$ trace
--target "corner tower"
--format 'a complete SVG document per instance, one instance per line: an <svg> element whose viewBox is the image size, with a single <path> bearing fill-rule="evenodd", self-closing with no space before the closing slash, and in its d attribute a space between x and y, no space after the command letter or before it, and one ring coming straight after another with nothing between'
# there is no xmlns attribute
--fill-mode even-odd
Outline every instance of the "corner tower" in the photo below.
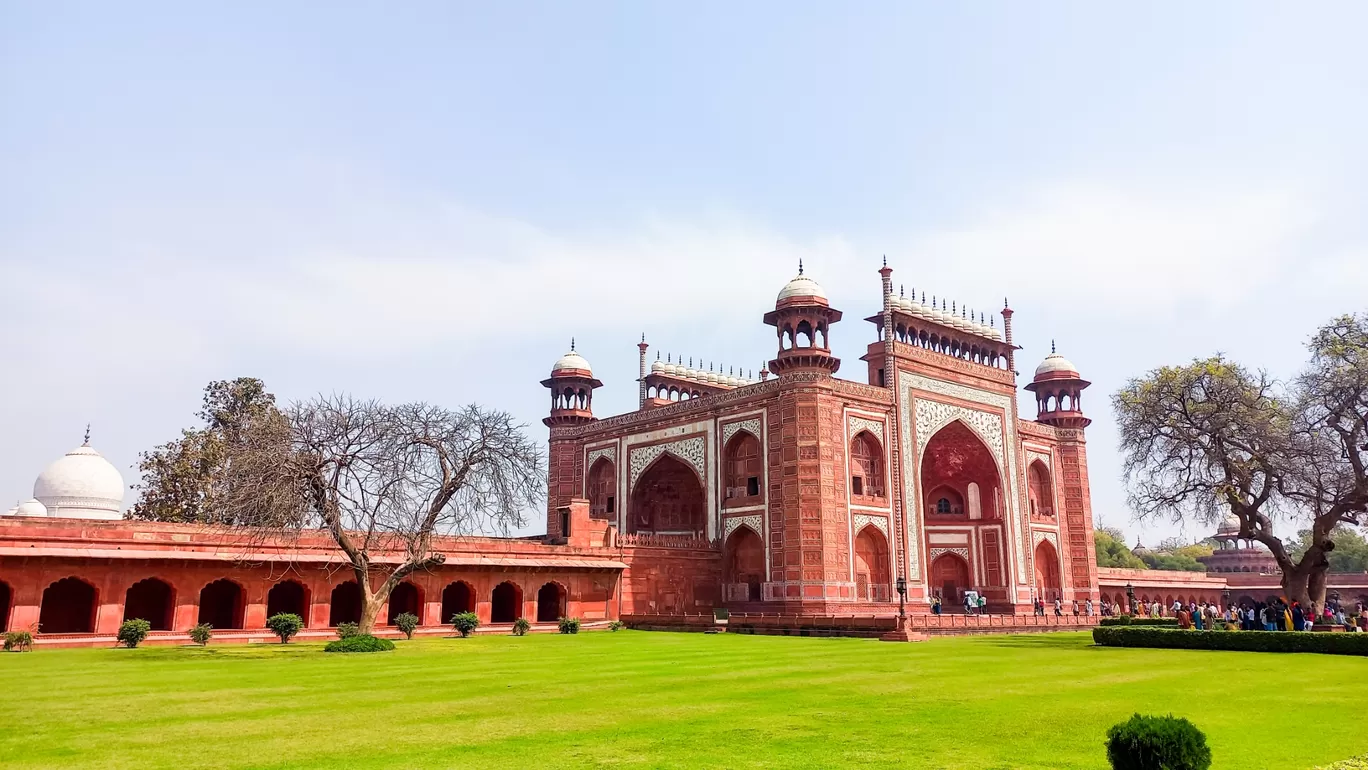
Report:
<svg viewBox="0 0 1368 770"><path fill-rule="evenodd" d="M1081 408L1081 391L1091 384L1083 380L1074 365L1057 352L1052 341L1052 351L1036 369L1033 381L1024 388L1034 393L1037 401L1037 421L1059 427L1083 429L1092 422L1083 415Z"/></svg>
<svg viewBox="0 0 1368 770"><path fill-rule="evenodd" d="M574 425L590 422L595 419L592 413L592 394L594 389L602 386L602 382L594 378L589 362L575 351L575 346L573 338L569 351L554 363L550 377L540 383L551 391L551 412L543 421L547 426Z"/></svg>
<svg viewBox="0 0 1368 770"><path fill-rule="evenodd" d="M800 259L798 274L786 284L777 296L775 309L763 315L764 323L776 327L780 347L777 357L768 364L769 371L781 377L788 373L800 371L823 371L829 374L835 373L840 367L840 360L832 355L829 342L830 325L840 320L843 313L830 307L825 293L821 286L803 274L803 267Z"/></svg>

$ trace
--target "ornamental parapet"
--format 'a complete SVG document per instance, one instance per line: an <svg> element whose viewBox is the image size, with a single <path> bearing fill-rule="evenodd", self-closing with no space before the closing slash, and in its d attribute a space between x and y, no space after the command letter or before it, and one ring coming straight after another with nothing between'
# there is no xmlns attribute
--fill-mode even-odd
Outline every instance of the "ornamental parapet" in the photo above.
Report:
<svg viewBox="0 0 1368 770"><path fill-rule="evenodd" d="M718 550L718 546L710 540L684 535L670 535L643 533L639 534L624 534L618 536L618 544L624 547L638 547L695 550Z"/></svg>

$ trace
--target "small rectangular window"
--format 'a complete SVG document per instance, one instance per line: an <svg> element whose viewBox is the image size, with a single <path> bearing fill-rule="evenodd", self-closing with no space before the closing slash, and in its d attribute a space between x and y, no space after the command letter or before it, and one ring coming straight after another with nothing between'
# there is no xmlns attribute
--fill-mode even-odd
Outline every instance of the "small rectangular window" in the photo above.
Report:
<svg viewBox="0 0 1368 770"><path fill-rule="evenodd" d="M560 513L561 519L561 537L570 537L570 513L569 509L561 509Z"/></svg>
<svg viewBox="0 0 1368 770"><path fill-rule="evenodd" d="M853 476L851 479L852 492L856 495L863 495L863 479L858 476Z"/></svg>
<svg viewBox="0 0 1368 770"><path fill-rule="evenodd" d="M758 477L752 476L747 478L747 487L746 487L748 496L755 496L759 495L759 481Z"/></svg>
<svg viewBox="0 0 1368 770"><path fill-rule="evenodd" d="M878 386L886 386L885 377L885 370L881 368L878 371Z"/></svg>
<svg viewBox="0 0 1368 770"><path fill-rule="evenodd" d="M614 513L614 496L608 496L606 502L606 513Z"/></svg>

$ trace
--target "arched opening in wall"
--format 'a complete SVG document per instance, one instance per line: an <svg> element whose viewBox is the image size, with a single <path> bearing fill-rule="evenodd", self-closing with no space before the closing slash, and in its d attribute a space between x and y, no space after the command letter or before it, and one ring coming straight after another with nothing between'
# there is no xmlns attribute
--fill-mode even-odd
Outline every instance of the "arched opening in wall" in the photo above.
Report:
<svg viewBox="0 0 1368 770"><path fill-rule="evenodd" d="M1041 460L1033 460L1028 467L1028 500L1032 517L1041 520L1055 520L1053 489L1049 471Z"/></svg>
<svg viewBox="0 0 1368 770"><path fill-rule="evenodd" d="M406 612L412 614L420 619L420 624L423 617L422 607L423 599L421 590L411 582L405 581L395 586L390 595L388 604L387 625L394 626L398 617Z"/></svg>
<svg viewBox="0 0 1368 770"><path fill-rule="evenodd" d="M147 578L134 584L127 589L125 597L123 621L138 619L146 620L154 631L166 631L172 628L174 608L174 593L170 585L157 578Z"/></svg>
<svg viewBox="0 0 1368 770"><path fill-rule="evenodd" d="M597 519L612 519L616 512L616 476L614 463L606 457L599 457L592 466L586 482L587 496L590 502L590 517Z"/></svg>
<svg viewBox="0 0 1368 770"><path fill-rule="evenodd" d="M548 582L539 589L537 595L537 613L536 618L538 623L555 623L561 618L566 616L566 603L567 597L565 588L556 582Z"/></svg>
<svg viewBox="0 0 1368 770"><path fill-rule="evenodd" d="M816 328L818 339L814 340L819 347L825 350L829 350L829 346L827 338L828 332L828 326L823 322L819 322Z"/></svg>
<svg viewBox="0 0 1368 770"><path fill-rule="evenodd" d="M39 633L90 633L94 632L96 613L98 606L96 588L79 578L67 577L48 586L43 592L40 610Z"/></svg>
<svg viewBox="0 0 1368 770"><path fill-rule="evenodd" d="M736 433L725 447L725 481L724 506L737 506L758 503L760 498L761 460L760 440L745 430Z"/></svg>
<svg viewBox="0 0 1368 770"><path fill-rule="evenodd" d="M930 590L939 595L945 604L954 605L963 601L963 592L971 587L969 566L967 561L959 555L947 552L940 555L931 563L931 581Z"/></svg>
<svg viewBox="0 0 1368 770"><path fill-rule="evenodd" d="M705 530L705 498L703 488L698 476L692 468L669 454L662 454L639 479L632 493L629 523L629 532L636 533L678 534L701 537Z"/></svg>
<svg viewBox="0 0 1368 770"><path fill-rule="evenodd" d="M760 536L748 526L739 526L728 538L725 545L725 574L726 590L725 601L761 601L765 570L764 547Z"/></svg>
<svg viewBox="0 0 1368 770"><path fill-rule="evenodd" d="M1035 587L1037 596L1043 600L1050 601L1061 597L1060 567L1057 553L1053 545L1047 540L1042 540L1036 547L1034 553L1035 577Z"/></svg>
<svg viewBox="0 0 1368 770"><path fill-rule="evenodd" d="M491 623L511 623L521 616L522 608L522 591L516 584L509 582L502 582L494 588L491 598Z"/></svg>
<svg viewBox="0 0 1368 770"><path fill-rule="evenodd" d="M441 618L444 623L451 623L454 616L461 613L476 611L474 591L470 584L463 581L456 581L446 586L442 594L442 607Z"/></svg>
<svg viewBox="0 0 1368 770"><path fill-rule="evenodd" d="M889 588L890 579L888 545L882 531L870 523L861 529L855 540L855 576L858 599L869 601L886 601L890 599Z"/></svg>
<svg viewBox="0 0 1368 770"><path fill-rule="evenodd" d="M0 581L0 634L9 630L9 618L11 613L12 597L12 591L9 585L3 581Z"/></svg>
<svg viewBox="0 0 1368 770"><path fill-rule="evenodd" d="M883 450L876 438L868 431L862 430L852 439L850 449L850 462L851 494L858 496L875 497L885 497Z"/></svg>
<svg viewBox="0 0 1368 770"><path fill-rule="evenodd" d="M795 347L802 348L810 348L814 347L814 336L812 326L807 320L802 320L797 326L795 332Z"/></svg>
<svg viewBox="0 0 1368 770"><path fill-rule="evenodd" d="M245 608L244 592L241 586L229 579L220 579L207 585L200 591L198 620L199 624L208 624L217 630L243 628L243 616Z"/></svg>
<svg viewBox="0 0 1368 770"><path fill-rule="evenodd" d="M928 442L922 458L922 490L928 490L922 504L928 521L949 518L965 518L969 520L997 520L1001 518L999 507L1002 485L997 463L988 447L978 435L962 421L954 420L939 430Z"/></svg>
<svg viewBox="0 0 1368 770"><path fill-rule="evenodd" d="M354 581L346 581L334 587L330 596L329 627L335 627L342 623L358 623L361 618L361 595L359 585Z"/></svg>
<svg viewBox="0 0 1368 770"><path fill-rule="evenodd" d="M309 607L308 592L302 584L293 580L284 580L273 586L268 593L266 614L267 618L280 614L297 614L304 622L306 628L309 623Z"/></svg>

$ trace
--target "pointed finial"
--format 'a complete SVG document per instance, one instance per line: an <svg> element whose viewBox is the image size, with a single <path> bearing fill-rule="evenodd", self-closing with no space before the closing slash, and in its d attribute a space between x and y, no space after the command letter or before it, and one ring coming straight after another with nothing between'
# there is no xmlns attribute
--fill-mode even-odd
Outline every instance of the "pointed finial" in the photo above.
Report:
<svg viewBox="0 0 1368 770"><path fill-rule="evenodd" d="M900 298L904 296L903 288L904 288L902 284L899 285L900 293L900 295L899 293Z"/></svg>
<svg viewBox="0 0 1368 770"><path fill-rule="evenodd" d="M1005 296L1004 298L1004 309L1006 309L1009 307L1007 298Z"/></svg>
<svg viewBox="0 0 1368 770"><path fill-rule="evenodd" d="M926 298L925 293L923 290L921 297L921 304L925 305Z"/></svg>
<svg viewBox="0 0 1368 770"><path fill-rule="evenodd" d="M88 422L84 435L83 446L88 446L90 437L90 425Z"/></svg>
<svg viewBox="0 0 1368 770"><path fill-rule="evenodd" d="M995 316L989 316L990 326L990 327L995 328Z"/></svg>
<svg viewBox="0 0 1368 770"><path fill-rule="evenodd" d="M657 361L660 361L660 358L661 354L659 350L657 352Z"/></svg>
<svg viewBox="0 0 1368 770"><path fill-rule="evenodd" d="M798 265L798 273L800 276L803 275L804 270L802 260L800 257Z"/></svg>
<svg viewBox="0 0 1368 770"><path fill-rule="evenodd" d="M645 341L645 336L644 331L641 335L641 342L644 343Z"/></svg>
<svg viewBox="0 0 1368 770"><path fill-rule="evenodd" d="M883 255L882 265L883 267L887 267L887 262L886 255Z"/></svg>
<svg viewBox="0 0 1368 770"><path fill-rule="evenodd" d="M958 312L957 306L956 302L952 301L952 311L951 309L952 314Z"/></svg>
<svg viewBox="0 0 1368 770"><path fill-rule="evenodd" d="M571 346L570 347L571 352L575 352L575 340L572 336Z"/></svg>
<svg viewBox="0 0 1368 770"><path fill-rule="evenodd" d="M688 364L689 368L693 368L693 359L692 355L689 359Z"/></svg>
<svg viewBox="0 0 1368 770"><path fill-rule="evenodd" d="M1052 338L1051 345L1051 353L1054 354L1056 353L1056 347L1055 342Z"/></svg>
<svg viewBox="0 0 1368 770"><path fill-rule="evenodd" d="M916 291L915 286L914 286L911 293L912 297L912 301L915 302L916 300Z"/></svg>

